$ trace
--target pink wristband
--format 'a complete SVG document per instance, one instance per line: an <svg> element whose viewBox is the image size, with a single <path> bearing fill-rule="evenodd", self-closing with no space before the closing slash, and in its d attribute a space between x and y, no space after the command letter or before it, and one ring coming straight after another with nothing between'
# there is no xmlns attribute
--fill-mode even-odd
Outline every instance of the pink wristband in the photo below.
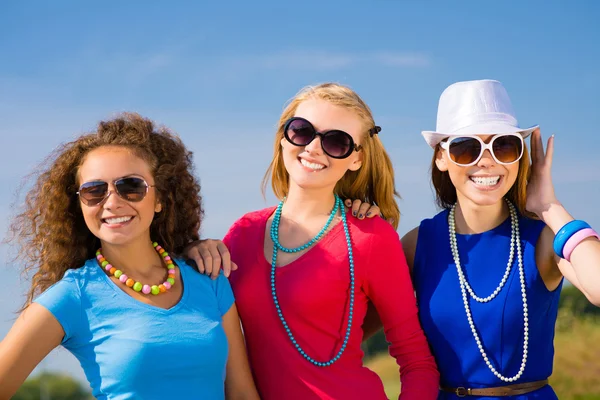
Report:
<svg viewBox="0 0 600 400"><path fill-rule="evenodd" d="M565 244L563 250L564 259L570 262L570 256L573 251L580 242L589 237L595 236L596 238L600 239L600 237L597 232L590 228L586 228L577 232L570 237Z"/></svg>

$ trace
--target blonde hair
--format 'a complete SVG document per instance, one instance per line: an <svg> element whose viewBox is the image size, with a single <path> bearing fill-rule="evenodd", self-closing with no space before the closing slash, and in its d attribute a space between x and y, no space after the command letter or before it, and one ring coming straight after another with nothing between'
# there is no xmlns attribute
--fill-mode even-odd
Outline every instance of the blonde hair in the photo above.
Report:
<svg viewBox="0 0 600 400"><path fill-rule="evenodd" d="M456 203L457 199L456 189L451 180L448 171L440 171L437 167L436 162L436 158L439 151L443 151L438 143L433 154L431 165L431 181L436 193L436 202L439 207L449 209ZM526 188L530 173L529 155L527 147L524 142L523 150L523 154L519 162L519 168L517 178L515 182L504 197L515 205L520 214L532 218L537 219L536 215L526 210Z"/></svg>
<svg viewBox="0 0 600 400"><path fill-rule="evenodd" d="M334 192L343 199L358 199L362 201L377 205L386 219L390 219L395 229L399 226L400 212L395 198L399 196L395 188L393 167L390 159L384 147L377 134L371 136L369 130L376 126L370 109L357 93L348 87L334 83L325 83L315 86L308 86L300 90L298 94L287 104L279 120L274 143L274 154L273 159L263 179L262 189L264 195L269 179L275 195L280 199L284 198L288 193L289 187L289 175L284 165L280 143L283 137L285 123L294 116L299 104L309 99L317 99L326 101L334 105L351 110L364 122L364 131L361 143L362 147L362 166L356 171L348 170L337 183Z"/></svg>

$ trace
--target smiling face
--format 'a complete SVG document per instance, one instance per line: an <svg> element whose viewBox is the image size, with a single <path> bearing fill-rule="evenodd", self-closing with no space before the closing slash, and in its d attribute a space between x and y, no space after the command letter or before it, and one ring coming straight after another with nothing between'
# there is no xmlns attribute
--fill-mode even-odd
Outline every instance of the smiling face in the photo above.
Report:
<svg viewBox="0 0 600 400"><path fill-rule="evenodd" d="M147 162L133 153L127 148L115 146L104 146L88 152L78 170L78 181L80 185L87 182L96 181L103 181L108 183L109 196L105 201L97 205L89 206L81 202L81 209L88 229L101 240L102 244L121 245L129 244L141 240L150 241L150 226L156 212L160 212L162 207L157 199L155 188L150 187L145 197L139 202L126 201L117 194L113 182L119 178L128 177L139 177L144 179L151 187L154 183L150 167Z"/></svg>
<svg viewBox="0 0 600 400"><path fill-rule="evenodd" d="M329 189L333 191L336 184L348 170L357 171L362 163L361 152L353 151L347 158L341 159L332 158L325 153L321 145L321 138L317 136L307 146L296 146L289 142L285 137L281 139L283 161L290 178L290 185L295 185L303 189ZM316 99L309 99L299 103L294 116L303 118L310 122L318 132L324 132L332 130L340 130L350 134L357 145L361 144L365 130L363 122L357 114L349 109L334 105L324 100Z"/></svg>
<svg viewBox="0 0 600 400"><path fill-rule="evenodd" d="M435 162L437 167L440 171L447 171L456 190L458 201L468 200L477 205L482 206L488 206L493 205L501 201L515 183L517 179L519 170L519 161L509 164L501 164L496 162L488 150L485 150L480 160L473 165L469 166L461 166L457 165L449 159L446 150L439 148L437 153ZM479 136L485 143L489 143L492 137L491 135L481 135Z"/></svg>

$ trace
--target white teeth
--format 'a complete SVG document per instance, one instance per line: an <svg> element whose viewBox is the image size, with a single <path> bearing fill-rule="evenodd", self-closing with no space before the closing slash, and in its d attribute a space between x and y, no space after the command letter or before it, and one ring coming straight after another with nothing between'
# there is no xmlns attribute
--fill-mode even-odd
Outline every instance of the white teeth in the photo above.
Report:
<svg viewBox="0 0 600 400"><path fill-rule="evenodd" d="M315 170L320 170L324 168L325 166L321 164L313 163L309 162L304 159L300 159L301 164L306 167Z"/></svg>
<svg viewBox="0 0 600 400"><path fill-rule="evenodd" d="M475 183L479 185L486 186L493 186L497 184L500 178L500 176L487 177L475 176L471 176L471 180Z"/></svg>
<svg viewBox="0 0 600 400"><path fill-rule="evenodd" d="M105 219L105 221L106 223L113 224L123 223L128 221L132 219L131 215L126 217L109 218Z"/></svg>

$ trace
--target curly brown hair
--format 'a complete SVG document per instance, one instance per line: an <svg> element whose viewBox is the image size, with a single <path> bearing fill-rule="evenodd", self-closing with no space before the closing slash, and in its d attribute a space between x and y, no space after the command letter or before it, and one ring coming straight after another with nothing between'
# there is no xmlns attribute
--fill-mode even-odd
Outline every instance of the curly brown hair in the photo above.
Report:
<svg viewBox="0 0 600 400"><path fill-rule="evenodd" d="M158 198L162 206L162 211L156 214L150 226L150 236L175 254L181 253L185 245L199 238L198 233L203 214L199 183L194 174L192 154L184 145L178 136L165 127L157 127L152 121L134 113L124 113L111 120L99 122L96 133L82 135L73 141L61 145L39 166L34 185L26 195L22 210L11 223L9 242L16 242L18 250L15 260L23 263L25 274L33 273L31 286L28 292L25 307L33 301L34 297L62 278L67 270L80 268L86 260L94 257L100 241L88 229L83 217L79 199L76 193L78 189L78 171L88 152L102 146L123 146L148 163L154 177Z"/></svg>

